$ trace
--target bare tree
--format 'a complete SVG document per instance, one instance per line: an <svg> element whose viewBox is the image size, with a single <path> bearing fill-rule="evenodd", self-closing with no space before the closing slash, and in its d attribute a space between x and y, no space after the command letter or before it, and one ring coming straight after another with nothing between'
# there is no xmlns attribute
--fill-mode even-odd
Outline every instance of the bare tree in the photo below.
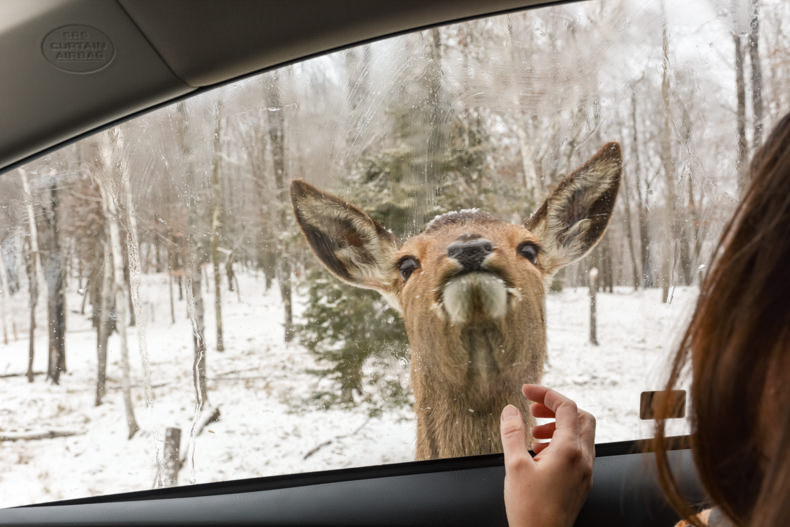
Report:
<svg viewBox="0 0 790 527"><path fill-rule="evenodd" d="M588 273L588 286L590 303L589 306L589 343L596 346L599 344L597 337L597 302L596 296L598 288L598 282L599 272L597 268L593 266L590 269Z"/></svg>
<svg viewBox="0 0 790 527"><path fill-rule="evenodd" d="M286 184L287 180L285 158L285 123L280 95L280 74L274 70L271 80L266 85L266 101L268 107L274 109L269 116L269 137L271 149L274 180L274 189L276 193L275 203L280 203L277 218L277 232L281 233L278 239L277 263L277 277L284 309L284 337L286 342L292 340L293 336L292 292L291 287L291 263L287 243L283 238L288 226L288 208L283 204L287 201Z"/></svg>
<svg viewBox="0 0 790 527"><path fill-rule="evenodd" d="M258 235L254 237L254 243L257 263L263 271L267 292L271 287L277 270L278 244L274 239L276 230L274 216L271 205L276 201L271 199L273 188L268 176L266 151L268 146L264 113L259 111L248 123L239 123L234 129L244 149L252 178L254 195L257 206L254 215ZM262 83L256 88L260 89L259 96L266 101L267 93L266 86Z"/></svg>
<svg viewBox="0 0 790 527"><path fill-rule="evenodd" d="M57 179L53 169L51 169L45 191L42 195L41 207L46 228L43 232L43 244L46 250L43 264L47 287L48 327L48 358L47 379L59 385L60 374L66 371L65 342L66 320L65 289L65 257L61 238L60 215L61 198Z"/></svg>
<svg viewBox="0 0 790 527"><path fill-rule="evenodd" d="M216 108L216 121L214 133L214 148L212 160L212 207L211 230L211 253L214 283L214 306L216 326L216 348L219 352L224 351L222 310L221 287L220 258L219 244L220 232L221 206L222 200L220 180L221 141L222 129L221 123L222 113L222 101L218 100Z"/></svg>
<svg viewBox="0 0 790 527"><path fill-rule="evenodd" d="M638 226L640 243L641 283L644 288L654 287L654 283L652 270L651 243L649 225L650 221L647 201L650 193L650 180L647 176L647 170L642 164L640 159L639 136L638 130L636 94L635 88L632 88L631 96L632 140L632 155L636 185L635 184ZM646 188L643 189L643 181Z"/></svg>
<svg viewBox="0 0 790 527"><path fill-rule="evenodd" d="M10 293L7 275L7 271L2 250L2 245L0 245L0 319L2 320L3 330L3 342L7 345L9 341L8 336L8 318L7 311L10 297Z"/></svg>
<svg viewBox="0 0 790 527"><path fill-rule="evenodd" d="M124 277L123 250L120 231L119 192L113 181L115 172L125 170L117 165L121 162L119 153L123 146L120 142L120 130L116 127L109 130L103 137L103 143L100 148L104 169L95 174L96 179L100 192L109 235L111 257L113 269L112 286L116 314L115 321L120 340L121 352L122 388L129 439L133 437L139 429L135 416L131 394L131 383L127 329L128 321L126 312L128 304L126 282Z"/></svg>
<svg viewBox="0 0 790 527"><path fill-rule="evenodd" d="M114 304L113 279L113 267L109 233L106 233L102 245L103 254L102 265L102 274L100 300L100 306L97 330L97 376L95 405L98 406L102 404L106 391L107 348L110 334L114 328L112 313ZM109 230L109 226L105 220L105 229Z"/></svg>
<svg viewBox="0 0 790 527"><path fill-rule="evenodd" d="M133 315L130 325L136 326L138 346L142 366L144 390L146 405L151 406L153 399L153 394L151 386L151 370L147 347L145 314L141 308L139 291L141 279L137 217L132 192L130 177L130 171L123 146L123 131L117 127L113 133L117 133L116 146L119 157L118 166L120 173L121 193L122 193L125 212L127 240L125 246L125 277L128 281L130 307Z"/></svg>
<svg viewBox="0 0 790 527"><path fill-rule="evenodd" d="M179 116L179 128L178 132L179 146L186 172L185 177L189 189L187 193L188 223L188 261L186 267L187 285L186 289L188 309L192 326L192 335L194 354L192 370L197 404L197 412L201 412L209 406L206 376L206 354L204 312L205 310L202 289L202 274L201 269L204 258L204 251L200 241L198 204L196 195L197 189L197 181L192 154L192 148L187 136L187 122L188 118L185 103L181 102L177 108Z"/></svg>
<svg viewBox="0 0 790 527"><path fill-rule="evenodd" d="M736 79L736 96L737 100L736 121L737 154L736 165L736 171L738 175L738 186L739 194L743 192L747 185L746 179L748 176L746 169L748 152L748 144L746 134L746 100L744 70L744 53L742 47L742 38L736 27L732 34L734 46L735 60L734 64Z"/></svg>
<svg viewBox="0 0 790 527"><path fill-rule="evenodd" d="M527 116L517 89L512 89L516 121L514 127L518 138L525 190L533 200L536 194L545 192L541 182L538 177L534 161L534 147L530 141L527 132ZM515 17L507 17L507 24L509 55L513 72L523 67L528 53L519 53L523 48L514 44L514 22L519 19Z"/></svg>
<svg viewBox="0 0 790 527"><path fill-rule="evenodd" d="M752 143L755 148L762 144L763 128L763 99L762 74L759 49L759 0L751 0L751 10L750 31L748 39L748 45L751 68L751 84L753 127L753 131Z"/></svg>
<svg viewBox="0 0 790 527"><path fill-rule="evenodd" d="M626 228L626 238L631 264L634 290L638 290L640 283L640 275L637 262L632 225L631 206L631 202L630 190L628 181L630 178L629 171L624 171L622 182L623 185L621 201L625 216L624 220Z"/></svg>
<svg viewBox="0 0 790 527"><path fill-rule="evenodd" d="M39 293L39 277L42 276L38 238L38 233L33 206L33 198L25 169L19 169L20 176L24 192L29 232L29 247L26 267L29 281L29 308L30 312L29 331L29 347L27 376L28 382L33 382L33 365L35 348L36 310Z"/></svg>
<svg viewBox="0 0 790 527"><path fill-rule="evenodd" d="M669 40L664 7L662 2L662 54L663 60L661 90L661 95L663 103L663 125L661 139L661 160L664 176L665 193L664 214L664 231L662 249L661 276L662 302L667 302L671 278L671 267L673 248L673 240L677 238L675 206L676 193L675 188L675 165L672 150L672 131L670 125L671 106L669 68Z"/></svg>

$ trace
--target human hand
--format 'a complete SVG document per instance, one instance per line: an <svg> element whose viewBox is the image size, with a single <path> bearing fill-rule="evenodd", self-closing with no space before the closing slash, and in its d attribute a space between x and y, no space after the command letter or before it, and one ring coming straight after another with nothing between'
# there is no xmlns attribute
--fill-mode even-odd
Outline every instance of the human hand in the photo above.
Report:
<svg viewBox="0 0 790 527"><path fill-rule="evenodd" d="M526 383L522 388L523 395L533 402L529 410L535 418L554 418L556 421L533 427L532 433L535 439L550 439L550 442L534 443L533 450L537 453L533 459L527 448L526 427L518 409L510 404L502 410L500 430L504 453L506 473L504 491L504 498L509 527L535 526L548 527L564 527L573 525L591 487L594 452L595 419L591 414L578 409L573 401L546 387Z"/></svg>

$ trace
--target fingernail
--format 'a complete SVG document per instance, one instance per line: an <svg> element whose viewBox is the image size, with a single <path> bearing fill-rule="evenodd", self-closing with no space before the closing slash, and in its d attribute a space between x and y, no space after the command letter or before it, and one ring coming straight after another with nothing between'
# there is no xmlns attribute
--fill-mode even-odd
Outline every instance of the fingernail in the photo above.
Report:
<svg viewBox="0 0 790 527"><path fill-rule="evenodd" d="M503 409L502 414L502 419L512 418L513 417L517 417L519 414L519 412L515 406L509 404Z"/></svg>

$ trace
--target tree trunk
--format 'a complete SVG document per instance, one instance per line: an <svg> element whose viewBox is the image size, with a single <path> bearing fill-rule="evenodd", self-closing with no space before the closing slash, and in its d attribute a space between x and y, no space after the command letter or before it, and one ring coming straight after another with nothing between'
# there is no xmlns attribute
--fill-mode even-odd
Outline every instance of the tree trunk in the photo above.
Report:
<svg viewBox="0 0 790 527"><path fill-rule="evenodd" d="M155 480L154 488L172 487L178 485L178 474L181 467L180 454L181 429L168 427L165 432L165 437L162 457L159 461L157 469L157 476Z"/></svg>
<svg viewBox="0 0 790 527"><path fill-rule="evenodd" d="M671 139L670 116L671 110L669 68L669 45L666 21L664 21L662 32L662 48L663 60L661 93L663 104L663 127L661 139L661 161L665 178L665 210L661 273L662 303L668 302L668 294L671 281L671 268L676 221L675 216L675 169L671 146Z"/></svg>
<svg viewBox="0 0 790 527"><path fill-rule="evenodd" d="M609 236L604 236L600 243L601 243L601 267L603 271L602 290L613 294L614 277L613 266L613 260L611 246L611 240Z"/></svg>
<svg viewBox="0 0 790 527"><path fill-rule="evenodd" d="M687 182L687 203L683 215L683 221L680 222L680 214L676 220L680 223L677 229L680 237L677 240L680 246L680 267L682 272L685 286L689 286L693 283L695 276L694 270L695 258L693 252L693 248L697 233L696 231L698 218L696 210L693 189L693 177L690 176L686 178ZM682 130L682 144L691 145L692 135L692 128L691 119L686 109L683 109Z"/></svg>
<svg viewBox="0 0 790 527"><path fill-rule="evenodd" d="M48 228L47 237L48 241L47 256L45 263L45 272L48 295L48 332L49 338L47 378L55 384L59 384L60 374L66 371L65 352L66 309L65 300L65 271L60 237L59 216L60 199L56 178L52 176L49 183L49 201L44 208L44 218Z"/></svg>
<svg viewBox="0 0 790 527"><path fill-rule="evenodd" d="M153 394L151 386L151 370L147 346L145 312L141 309L139 292L141 277L137 221L132 192L128 164L124 162L119 164L121 185L121 191L124 199L127 224L127 240L125 245L128 265L124 268L127 272L129 289L129 297L132 314L130 325L136 326L137 332L138 350L140 354L142 369L145 401L147 406L152 406ZM123 155L124 143L122 132L120 128L115 128L109 133L116 133L116 148L120 155Z"/></svg>
<svg viewBox="0 0 790 527"><path fill-rule="evenodd" d="M219 174L220 168L221 144L221 120L222 104L219 100L216 110L217 114L214 136L214 152L212 164L212 218L211 225L212 231L211 250L214 284L214 305L216 328L216 348L218 352L224 351L221 292L221 282L219 244L219 236L222 198Z"/></svg>
<svg viewBox="0 0 790 527"><path fill-rule="evenodd" d="M641 272L640 276L642 287L647 288L654 286L651 257L649 222L647 206L647 201L649 193L646 188L643 193L642 185L643 173L639 153L639 140L636 110L636 96L635 89L632 89L632 130L633 134L632 149L632 155L634 160L637 201L637 215L640 243L640 254Z"/></svg>
<svg viewBox="0 0 790 527"><path fill-rule="evenodd" d="M193 373L193 381L198 409L201 413L208 405L208 399L206 375L206 355L204 315L205 310L202 289L202 275L198 255L193 255L193 261L189 267L186 291L187 295L188 309L192 326L193 348L194 352L192 369ZM189 238L195 238L192 242L195 251L198 251L197 232L193 237L192 233Z"/></svg>
<svg viewBox="0 0 790 527"><path fill-rule="evenodd" d="M81 291L82 297L80 304L80 314L85 316L85 308L90 296L90 292L91 282L90 277L86 277L85 285L84 289L81 284L79 287L79 291Z"/></svg>
<svg viewBox="0 0 790 527"><path fill-rule="evenodd" d="M169 292L169 299L171 319L171 324L175 324L176 320L175 319L174 296L173 293L173 277L172 272L168 272Z"/></svg>
<svg viewBox="0 0 790 527"><path fill-rule="evenodd" d="M269 134L276 195L280 197L287 196L286 181L284 120L280 95L280 79L277 72L272 72L273 77L266 87L267 105L271 108L276 108L281 110L270 113ZM278 239L278 252L277 278L284 310L284 341L289 342L293 337L293 326L290 254L283 234ZM284 206L280 206L277 215L278 232L285 233L288 227L288 209Z"/></svg>
<svg viewBox="0 0 790 527"><path fill-rule="evenodd" d="M128 327L136 327L136 315L133 303L132 294L131 274L130 269L131 265L129 256L129 249L128 242L129 236L127 232L126 239L127 243L123 245L124 250L123 257L123 264L124 282L128 290L128 294L126 296L128 303L128 310L129 318ZM119 167L119 170L124 171L126 170Z"/></svg>
<svg viewBox="0 0 790 527"><path fill-rule="evenodd" d="M598 270L596 267L592 267L589 271L588 276L588 283L590 303L589 332L589 340L592 345L599 345L597 337L597 319L596 298L598 286Z"/></svg>
<svg viewBox="0 0 790 527"><path fill-rule="evenodd" d="M114 171L118 168L116 156L117 136L112 137L113 129L106 133L105 143L100 148L104 162L103 170L95 176L100 191L104 213L108 227L113 269L112 278L112 287L116 313L115 322L120 340L121 352L122 388L129 439L133 437L139 429L135 416L131 394L130 364L129 360L127 327L128 321L127 309L128 305L126 282L124 278L123 249L120 233L118 203L118 194L113 190L112 181Z"/></svg>
<svg viewBox="0 0 790 527"><path fill-rule="evenodd" d="M106 380L107 352L109 337L114 326L112 320L111 313L113 309L113 267L109 236L106 232L103 244L103 257L100 306L97 329L97 376L95 406L101 405L106 392Z"/></svg>
<svg viewBox="0 0 790 527"><path fill-rule="evenodd" d="M235 274L233 269L234 253L233 251L226 256L225 269L226 275L228 283L228 292L234 292L234 286Z"/></svg>
<svg viewBox="0 0 790 527"><path fill-rule="evenodd" d="M38 231L35 219L32 195L24 168L19 171L25 197L25 203L29 228L29 256L26 268L29 282L29 307L30 311L29 334L29 347L27 377L28 381L32 383L34 379L33 366L35 346L36 310L39 293L39 281L42 274L38 238Z"/></svg>
<svg viewBox="0 0 790 527"><path fill-rule="evenodd" d="M759 0L751 0L752 12L750 24L750 32L748 40L749 53L751 66L751 87L754 131L752 141L754 148L757 148L762 144L763 126L762 74L759 53Z"/></svg>
<svg viewBox="0 0 790 527"><path fill-rule="evenodd" d="M7 271L1 249L0 252L0 317L3 327L3 343L7 346L9 342L8 333L8 326L9 328L7 309L9 304L10 296L9 286L7 276Z"/></svg>
<svg viewBox="0 0 790 527"><path fill-rule="evenodd" d="M627 243L631 262L632 274L632 280L634 291L638 290L640 282L640 274L638 268L636 253L634 245L634 239L632 226L632 222L629 187L628 182L628 172L625 172L622 177L623 189L623 204L625 213L626 235Z"/></svg>
<svg viewBox="0 0 790 527"><path fill-rule="evenodd" d="M187 300L187 309L192 326L193 350L193 362L192 369L198 414L202 412L209 405L206 378L206 355L203 294L202 289L202 273L203 249L200 238L198 205L196 195L197 187L190 143L187 138L187 118L185 105L182 101L178 106L180 117L179 139L182 157L186 172L186 181L189 189L187 201L188 215L187 221L188 229L187 243L188 247L188 256L185 268L187 280L186 288Z"/></svg>
<svg viewBox="0 0 790 527"><path fill-rule="evenodd" d="M736 164L737 182L739 195L743 193L748 183L747 163L748 147L746 135L746 114L744 68L744 56L742 48L742 37L736 33L733 33L733 37L735 56L736 92L737 101L736 122L737 154Z"/></svg>
<svg viewBox="0 0 790 527"><path fill-rule="evenodd" d="M362 124L367 115L359 110L361 103L369 103L370 92L371 46L364 46L346 51L345 74L347 79L346 90L346 98L349 106L348 111L352 118L352 126L349 126L346 136L346 152L354 154L352 155L347 154L342 156L343 170L348 173L352 171L355 160L365 158L368 154L369 148L365 143L364 132L365 128Z"/></svg>
<svg viewBox="0 0 790 527"><path fill-rule="evenodd" d="M539 192L544 193L541 182L538 178L534 160L534 147L530 142L526 129L527 125L527 115L523 108L518 90L514 88L512 92L516 119L515 127L520 149L520 156L526 194L533 201ZM518 53L519 47L514 44L513 33L513 20L509 20L507 27L510 65L514 72L524 68L524 58L520 57Z"/></svg>
<svg viewBox="0 0 790 527"><path fill-rule="evenodd" d="M160 236L155 232L153 236L154 245L155 263L155 273L161 273L164 271L163 266L163 261L161 253L161 245Z"/></svg>

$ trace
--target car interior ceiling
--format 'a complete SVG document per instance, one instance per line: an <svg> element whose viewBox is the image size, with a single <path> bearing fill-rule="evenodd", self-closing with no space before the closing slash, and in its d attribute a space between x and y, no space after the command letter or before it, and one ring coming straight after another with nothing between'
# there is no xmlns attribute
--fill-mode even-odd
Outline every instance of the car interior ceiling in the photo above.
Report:
<svg viewBox="0 0 790 527"><path fill-rule="evenodd" d="M5 76L0 110L5 124L0 132L0 173L11 169L23 160L90 131L180 97L255 72L355 44L435 24L526 7L540 3L534 0L496 0L482 4L473 0L424 2L408 1L382 5L362 0L338 2L286 2L245 0L233 2L233 16L229 16L223 2L176 0L157 1L127 0L116 2L77 0L35 2L12 0L3 4L4 19L0 28L4 69L20 73ZM124 50L115 58L112 74L100 77L64 75L42 59L39 45L30 45L42 34L75 21L88 25L98 24L109 33L116 48Z"/></svg>

